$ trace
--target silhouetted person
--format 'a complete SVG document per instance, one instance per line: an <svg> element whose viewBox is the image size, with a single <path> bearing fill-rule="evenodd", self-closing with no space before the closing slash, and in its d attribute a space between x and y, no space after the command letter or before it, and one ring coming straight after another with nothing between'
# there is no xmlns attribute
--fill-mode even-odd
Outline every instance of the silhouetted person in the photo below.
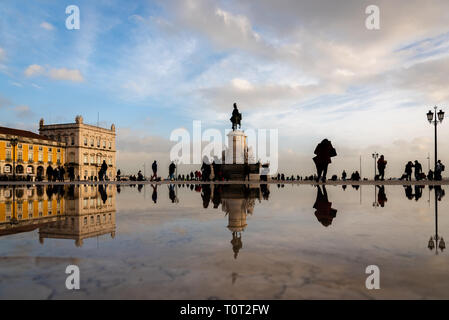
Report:
<svg viewBox="0 0 449 320"><path fill-rule="evenodd" d="M142 173L141 174L141 170L138 171L137 181L143 181L144 179L144 177Z"/></svg>
<svg viewBox="0 0 449 320"><path fill-rule="evenodd" d="M387 163L388 162L384 159L384 155L381 155L377 162L377 166L379 173L379 180L384 180L385 170Z"/></svg>
<svg viewBox="0 0 449 320"><path fill-rule="evenodd" d="M427 176L427 179L430 181L434 180L434 173L430 168Z"/></svg>
<svg viewBox="0 0 449 320"><path fill-rule="evenodd" d="M243 181L247 181L246 180L247 177L249 182L250 180L250 167L248 163L245 163L244 166L244 176Z"/></svg>
<svg viewBox="0 0 449 320"><path fill-rule="evenodd" d="M117 181L120 181L121 177L121 173L120 168L117 172L117 176L116 177Z"/></svg>
<svg viewBox="0 0 449 320"><path fill-rule="evenodd" d="M321 186L317 186L317 197L313 208L316 209L315 214L319 222L321 222L323 226L327 227L331 225L332 221L336 216L337 210L332 208L332 203L328 201L327 191L323 184L323 191L321 190Z"/></svg>
<svg viewBox="0 0 449 320"><path fill-rule="evenodd" d="M202 174L202 180L205 181L210 181L211 167L209 163L207 163L208 161L206 157L203 158L203 163L201 168Z"/></svg>
<svg viewBox="0 0 449 320"><path fill-rule="evenodd" d="M381 207L383 207L385 206L385 202L387 202L387 199L385 191L385 186L381 185L383 186L376 186L379 188L378 193L378 202Z"/></svg>
<svg viewBox="0 0 449 320"><path fill-rule="evenodd" d="M174 180L175 178L174 173L175 175L176 165L173 163L175 162L171 162L169 166L169 178L170 180Z"/></svg>
<svg viewBox="0 0 449 320"><path fill-rule="evenodd" d="M69 179L71 182L75 180L75 172L74 167L69 167L68 170Z"/></svg>
<svg viewBox="0 0 449 320"><path fill-rule="evenodd" d="M48 166L46 170L46 173L48 181L52 181L53 173L53 168L50 166Z"/></svg>
<svg viewBox="0 0 449 320"><path fill-rule="evenodd" d="M315 163L317 170L317 177L316 181L318 182L321 178L323 182L325 182L329 163L331 163L331 157L335 157L337 154L335 149L331 143L328 139L323 139L321 143L318 144L314 152L315 156L313 159Z"/></svg>
<svg viewBox="0 0 449 320"><path fill-rule="evenodd" d="M237 108L237 104L235 102L233 106L234 108L232 114L232 118L231 116L230 120L232 123L232 130L237 130L237 124L240 129L241 125L241 122L242 116L239 112Z"/></svg>
<svg viewBox="0 0 449 320"><path fill-rule="evenodd" d="M405 167L405 171L406 179L407 181L411 181L411 177L412 173L413 164L410 160L406 165Z"/></svg>
<svg viewBox="0 0 449 320"><path fill-rule="evenodd" d="M414 172L415 178L417 181L421 180L422 169L422 165L416 160L414 162Z"/></svg>
<svg viewBox="0 0 449 320"><path fill-rule="evenodd" d="M345 170L343 170L342 175L342 180L345 181L346 181L347 174Z"/></svg>
<svg viewBox="0 0 449 320"><path fill-rule="evenodd" d="M435 172L435 180L439 181L442 180L442 171L446 170L445 169L445 167L441 162L441 160L438 160L436 165Z"/></svg>
<svg viewBox="0 0 449 320"><path fill-rule="evenodd" d="M152 177L150 179L152 182L154 178L155 179L157 180L158 176L157 178L157 164L156 160L155 160L152 165L152 169L153 173Z"/></svg>
<svg viewBox="0 0 449 320"><path fill-rule="evenodd" d="M101 179L99 180L104 180L107 174L108 165L107 165L105 160L103 160L103 162L101 166Z"/></svg>

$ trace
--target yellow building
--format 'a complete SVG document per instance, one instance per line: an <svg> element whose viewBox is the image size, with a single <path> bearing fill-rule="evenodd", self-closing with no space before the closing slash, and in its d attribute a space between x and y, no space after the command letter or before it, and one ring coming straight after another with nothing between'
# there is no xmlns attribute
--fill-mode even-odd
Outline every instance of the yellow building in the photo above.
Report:
<svg viewBox="0 0 449 320"><path fill-rule="evenodd" d="M56 141L44 136L28 131L9 128L4 127L0 127L0 176L13 176L13 166L15 165L16 177L24 179L28 177L33 180L39 176L44 177L48 166L56 167L64 165L65 161L65 143Z"/></svg>

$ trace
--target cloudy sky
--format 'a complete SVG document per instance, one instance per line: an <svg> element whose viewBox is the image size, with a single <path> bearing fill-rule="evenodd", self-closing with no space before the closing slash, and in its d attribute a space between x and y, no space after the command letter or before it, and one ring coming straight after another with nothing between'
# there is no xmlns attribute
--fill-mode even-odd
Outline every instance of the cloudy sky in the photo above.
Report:
<svg viewBox="0 0 449 320"><path fill-rule="evenodd" d="M201 120L204 128L216 128L223 132L228 126L233 103L237 102L243 115L243 128L279 129L279 165L281 170L290 173L307 174L314 168L311 159L315 145L326 136L331 140L340 156L334 160L331 172L358 170L361 155L364 175L371 176L373 171L372 152L384 153L389 163L386 175L401 176L405 161L419 159L427 171L427 155L433 156L433 132L424 115L433 106L449 107L449 2L445 0L411 1L257 0L166 0L162 1L130 0L69 1L43 0L2 0L0 8L0 125L36 131L41 117L48 123L72 122L77 114L82 114L86 122L95 124L99 113L101 126L117 125L118 166L125 171L136 170L156 159L163 164L168 162L171 131L181 127L192 132L192 120ZM440 158L449 165L449 119L439 127ZM80 7L80 30L68 30L65 25L67 5ZM365 8L376 4L380 10L380 30L367 30Z"/></svg>

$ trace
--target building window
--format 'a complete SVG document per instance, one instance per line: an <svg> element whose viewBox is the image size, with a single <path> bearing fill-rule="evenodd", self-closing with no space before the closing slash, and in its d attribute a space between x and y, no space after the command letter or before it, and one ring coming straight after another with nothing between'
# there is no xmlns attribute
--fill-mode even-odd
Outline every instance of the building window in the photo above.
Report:
<svg viewBox="0 0 449 320"><path fill-rule="evenodd" d="M112 158L108 158L109 165L112 165Z"/></svg>
<svg viewBox="0 0 449 320"><path fill-rule="evenodd" d="M40 145L38 150L41 151L43 150L43 147L41 146Z"/></svg>
<svg viewBox="0 0 449 320"><path fill-rule="evenodd" d="M112 143L110 141L109 143L109 149L113 148L112 147Z"/></svg>
<svg viewBox="0 0 449 320"><path fill-rule="evenodd" d="M18 144L18 149L22 149L22 144Z"/></svg>
<svg viewBox="0 0 449 320"><path fill-rule="evenodd" d="M104 139L103 144L103 148L106 148L106 141Z"/></svg>
<svg viewBox="0 0 449 320"><path fill-rule="evenodd" d="M31 162L33 161L33 154L34 153L30 152L28 154L28 161Z"/></svg>
<svg viewBox="0 0 449 320"><path fill-rule="evenodd" d="M71 136L71 145L74 145L75 144L75 140L74 136Z"/></svg>
<svg viewBox="0 0 449 320"><path fill-rule="evenodd" d="M44 153L40 152L38 154L38 161L41 162L43 161L43 154Z"/></svg>
<svg viewBox="0 0 449 320"><path fill-rule="evenodd" d="M29 150L33 150L33 145L29 145Z"/></svg>
<svg viewBox="0 0 449 320"><path fill-rule="evenodd" d="M53 155L54 154L50 153L48 155L48 162L51 162L49 163L53 162Z"/></svg>
<svg viewBox="0 0 449 320"><path fill-rule="evenodd" d="M95 158L92 154L90 158L90 163L93 164L95 164Z"/></svg>
<svg viewBox="0 0 449 320"><path fill-rule="evenodd" d="M23 161L23 155L22 151L19 151L18 154L18 161Z"/></svg>
<svg viewBox="0 0 449 320"><path fill-rule="evenodd" d="M100 147L100 139L97 139L97 147Z"/></svg>
<svg viewBox="0 0 449 320"><path fill-rule="evenodd" d="M88 140L86 136L84 139L84 145L87 146L88 142Z"/></svg>
<svg viewBox="0 0 449 320"><path fill-rule="evenodd" d="M6 161L10 161L12 160L11 151L12 150L6 150Z"/></svg>
<svg viewBox="0 0 449 320"><path fill-rule="evenodd" d="M84 164L88 164L88 155L84 155Z"/></svg>

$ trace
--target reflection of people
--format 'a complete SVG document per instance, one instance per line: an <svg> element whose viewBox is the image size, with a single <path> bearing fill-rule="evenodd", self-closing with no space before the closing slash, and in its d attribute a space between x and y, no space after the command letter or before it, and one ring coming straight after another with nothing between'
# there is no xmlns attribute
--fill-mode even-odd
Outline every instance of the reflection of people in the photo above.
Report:
<svg viewBox="0 0 449 320"><path fill-rule="evenodd" d="M383 186L376 186L379 188L378 193L378 202L381 207L383 207L385 206L385 202L387 202L387 199L385 191L385 186L381 185Z"/></svg>
<svg viewBox="0 0 449 320"><path fill-rule="evenodd" d="M313 159L315 163L317 170L317 177L316 181L318 182L322 176L322 181L325 182L326 180L326 176L329 163L331 163L331 157L335 157L337 154L335 149L331 143L328 139L323 139L317 146L314 152L315 156Z"/></svg>
<svg viewBox="0 0 449 320"><path fill-rule="evenodd" d="M405 190L405 194L406 196L409 200L413 200L414 196L412 187L409 184L408 186L404 186Z"/></svg>
<svg viewBox="0 0 449 320"><path fill-rule="evenodd" d="M422 190L424 186L415 185L414 189L415 193L415 200L418 201L422 196Z"/></svg>
<svg viewBox="0 0 449 320"><path fill-rule="evenodd" d="M320 186L317 186L317 197L313 208L316 208L315 215L320 223L321 222L323 226L327 227L332 224L332 220L336 217L337 210L332 208L332 203L328 201L327 191L323 184L323 192Z"/></svg>
<svg viewBox="0 0 449 320"><path fill-rule="evenodd" d="M157 203L157 185L151 185L153 189L152 195L152 199L155 204Z"/></svg>
<svg viewBox="0 0 449 320"><path fill-rule="evenodd" d="M169 188L169 197L173 204L174 202L175 204L176 199L175 186L172 184L170 184L168 188Z"/></svg>
<svg viewBox="0 0 449 320"><path fill-rule="evenodd" d="M101 196L101 198L103 202L103 204L105 204L107 200L108 196L103 185L99 185L98 188L99 192Z"/></svg>
<svg viewBox="0 0 449 320"><path fill-rule="evenodd" d="M209 204L211 196L211 188L210 184L204 184L202 187L202 191L201 195L203 202L203 208L207 208Z"/></svg>

